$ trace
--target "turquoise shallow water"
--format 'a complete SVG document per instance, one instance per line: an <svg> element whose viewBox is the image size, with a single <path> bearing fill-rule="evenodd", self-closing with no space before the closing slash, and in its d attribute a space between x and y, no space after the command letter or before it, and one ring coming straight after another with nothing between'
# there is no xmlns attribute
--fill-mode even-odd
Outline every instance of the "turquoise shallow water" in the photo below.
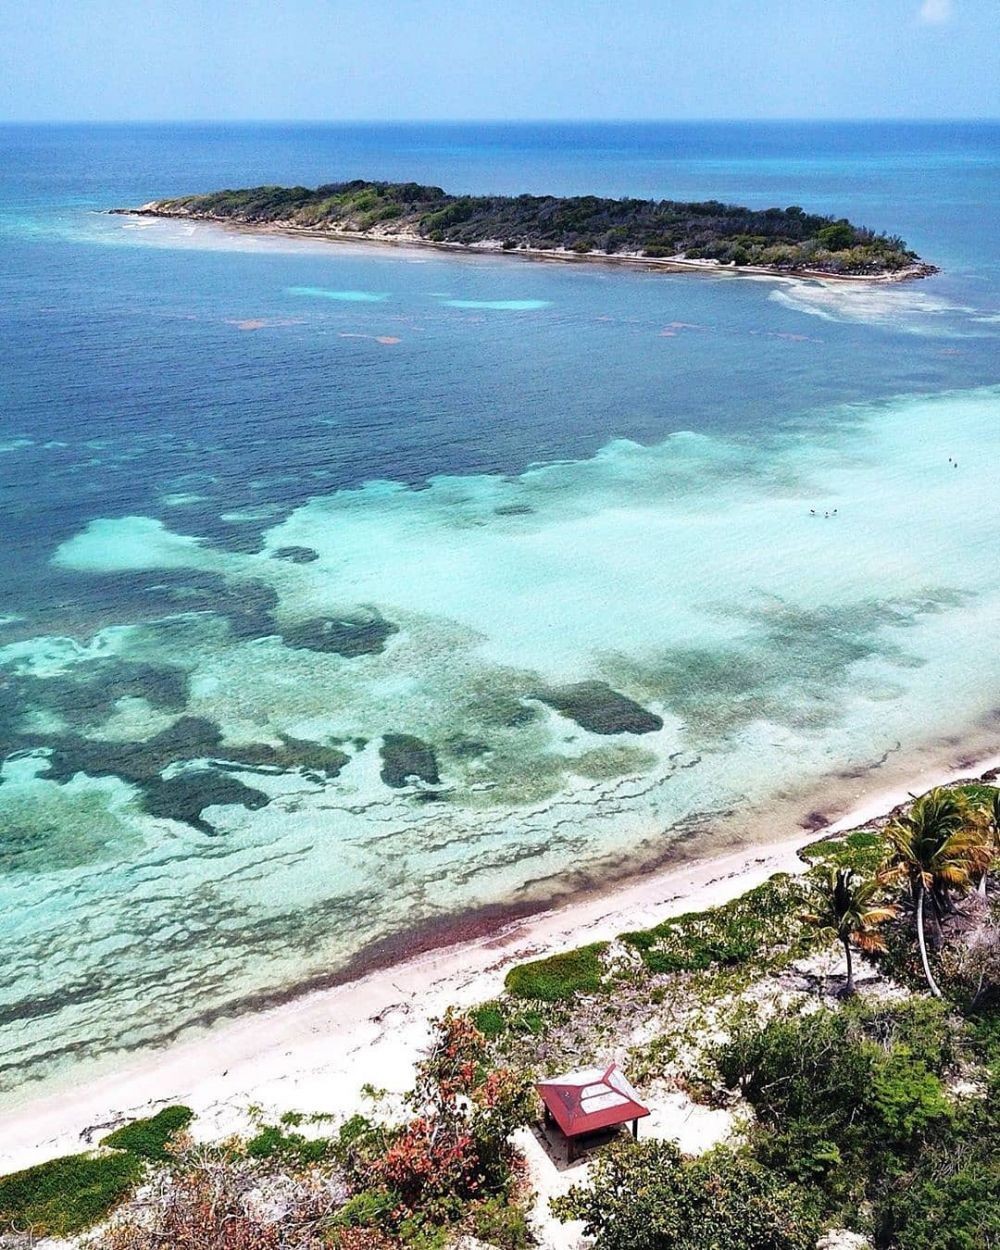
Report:
<svg viewBox="0 0 1000 1250"><path fill-rule="evenodd" d="M991 736L1000 706L998 503L1000 244L993 200L1000 130L992 126L2 128L0 434L3 560L0 612L0 1097L7 1098L274 996L483 907L529 905L684 847L706 849L789 802L800 806L938 747ZM904 234L945 272L923 283L875 288L630 272L328 245L104 216L95 209L250 181L315 182L353 176L414 177L453 189L661 194L826 208Z"/></svg>

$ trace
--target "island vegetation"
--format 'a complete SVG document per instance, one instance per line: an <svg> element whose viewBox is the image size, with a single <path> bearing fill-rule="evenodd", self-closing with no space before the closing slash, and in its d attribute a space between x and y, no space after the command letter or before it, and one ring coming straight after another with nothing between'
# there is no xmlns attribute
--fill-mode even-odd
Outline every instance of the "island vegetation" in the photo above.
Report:
<svg viewBox="0 0 1000 1250"><path fill-rule="evenodd" d="M711 200L696 202L628 198L452 195L435 186L356 180L316 188L265 186L153 201L136 210L112 210L155 216L194 218L253 227L276 227L331 236L497 250L522 254L761 269L778 273L806 272L834 276L873 277L921 276L934 271L902 239L852 224L846 219L809 213L799 206L752 209Z"/></svg>
<svg viewBox="0 0 1000 1250"><path fill-rule="evenodd" d="M411 1090L401 1098L368 1088L366 1105L347 1118L287 1113L275 1122L250 1109L248 1134L199 1145L188 1108L173 1106L107 1134L95 1148L0 1179L0 1242L27 1247L42 1237L72 1237L101 1250L431 1250L546 1247L557 1221L577 1221L593 1250L984 1250L1000 1246L1000 792L990 780L934 789L870 825L806 846L801 873L777 875L728 903L509 969L502 996L437 1020ZM677 1124L699 1113L724 1116L726 1131L687 1153L671 1138L670 1126L599 1146L554 1196L536 1197L526 1155L539 1116L532 1081L613 1057L629 1071L643 1098L673 1097Z"/></svg>

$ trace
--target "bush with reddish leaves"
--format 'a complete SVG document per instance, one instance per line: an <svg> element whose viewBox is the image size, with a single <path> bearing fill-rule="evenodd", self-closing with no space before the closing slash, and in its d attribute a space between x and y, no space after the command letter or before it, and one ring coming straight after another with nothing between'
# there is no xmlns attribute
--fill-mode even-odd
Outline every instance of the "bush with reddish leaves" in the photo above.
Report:
<svg viewBox="0 0 1000 1250"><path fill-rule="evenodd" d="M237 1140L215 1148L196 1148L188 1141L179 1141L175 1155L103 1235L99 1250L319 1250L334 1245L340 1250L390 1250L398 1245L435 1245L443 1230L477 1229L477 1222L506 1232L501 1244L523 1246L529 1236L516 1198L524 1189L523 1161L509 1141L512 1132L531 1118L534 1094L526 1079L509 1069L489 1070L485 1037L465 1018L450 1012L436 1024L433 1042L406 1100L409 1118L399 1126L354 1116L316 1157L304 1158L300 1151L250 1149ZM271 1132L268 1143L282 1135Z"/></svg>
<svg viewBox="0 0 1000 1250"><path fill-rule="evenodd" d="M522 1181L520 1159L509 1140L511 1133L532 1117L534 1092L525 1078L508 1069L488 1070L486 1039L467 1018L449 1011L436 1025L434 1041L426 1058L418 1066L415 1086L406 1099L414 1116L391 1135L378 1125L351 1138L349 1168L358 1190L391 1192L399 1199L390 1221L395 1226L413 1218L448 1223L461 1216L471 1202L506 1193Z"/></svg>

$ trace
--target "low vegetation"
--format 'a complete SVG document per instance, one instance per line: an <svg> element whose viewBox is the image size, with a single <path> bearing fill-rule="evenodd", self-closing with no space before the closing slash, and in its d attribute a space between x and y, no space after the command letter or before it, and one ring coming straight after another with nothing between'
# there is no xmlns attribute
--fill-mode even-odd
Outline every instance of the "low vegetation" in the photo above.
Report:
<svg viewBox="0 0 1000 1250"><path fill-rule="evenodd" d="M505 988L515 998L552 1002L569 999L580 993L595 993L601 990L605 970L601 958L607 949L607 943L596 943L562 954L516 966L506 975Z"/></svg>
<svg viewBox="0 0 1000 1250"><path fill-rule="evenodd" d="M131 1193L146 1174L148 1162L164 1162L171 1158L170 1142L192 1121L192 1111L186 1107L178 1105L164 1108L153 1117L132 1121L101 1139L101 1150L61 1157L0 1179L0 1237L16 1233L31 1239L75 1234L104 1218Z"/></svg>
<svg viewBox="0 0 1000 1250"><path fill-rule="evenodd" d="M110 1153L102 1155L82 1154L58 1158L0 1179L0 1230L30 1238L69 1236L89 1227L106 1216L135 1186L142 1177L143 1167L141 1160L127 1153Z"/></svg>
<svg viewBox="0 0 1000 1250"><path fill-rule="evenodd" d="M741 1151L720 1147L698 1158L684 1158L673 1143L654 1141L615 1145L597 1161L591 1183L578 1185L552 1205L561 1218L583 1220L586 1232L594 1237L595 1250L723 1250L813 1250L820 1223L803 1190Z"/></svg>
<svg viewBox="0 0 1000 1250"><path fill-rule="evenodd" d="M154 1160L164 1160L169 1157L168 1146L173 1137L188 1126L193 1116L191 1109L180 1104L165 1108L152 1117L132 1121L102 1139L102 1145L127 1152L139 1157Z"/></svg>
<svg viewBox="0 0 1000 1250"><path fill-rule="evenodd" d="M623 934L620 941L639 952L646 967L653 973L695 972L717 967L734 967L750 961L785 959L792 953L805 954L809 939L799 922L798 914L805 897L801 884L784 875L777 875L758 887L722 906L669 919L651 929Z"/></svg>
<svg viewBox="0 0 1000 1250"><path fill-rule="evenodd" d="M420 1250L438 1250L463 1232L486 1238L501 1250L517 1250L530 1244L520 1159L509 1138L534 1112L533 1094L525 1076L487 1063L486 1038L464 1017L449 1012L438 1024L434 1041L418 1068L414 1087L397 1108L379 1110L381 1095L372 1090L373 1113L353 1116L334 1130L287 1115L280 1124L258 1124L255 1136L204 1148L176 1138L169 1165L158 1172L141 1203L121 1208L104 1235L100 1245L110 1250L215 1250L320 1250L373 1250L404 1245Z"/></svg>
<svg viewBox="0 0 1000 1250"><path fill-rule="evenodd" d="M903 271L930 272L900 238L878 233L845 220L808 213L798 206L751 209L714 201L688 202L549 196L455 196L437 187L356 180L316 188L265 186L156 201L138 211L153 215L195 217L254 225L271 225L384 237L409 237L439 243L564 252L568 254L704 260L735 266L762 266L779 271L809 270L834 274L879 275Z"/></svg>

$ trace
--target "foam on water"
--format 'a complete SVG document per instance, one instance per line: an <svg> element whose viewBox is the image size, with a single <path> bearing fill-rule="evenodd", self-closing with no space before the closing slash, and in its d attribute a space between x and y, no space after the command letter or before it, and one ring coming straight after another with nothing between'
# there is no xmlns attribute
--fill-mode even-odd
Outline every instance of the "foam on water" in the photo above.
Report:
<svg viewBox="0 0 1000 1250"><path fill-rule="evenodd" d="M334 290L318 287L298 286L286 288L286 294L345 302L378 303L386 301L389 297L388 293L382 293L358 290Z"/></svg>
<svg viewBox="0 0 1000 1250"><path fill-rule="evenodd" d="M868 283L803 281L787 280L769 294L769 299L797 312L830 321L844 321L883 326L913 334L957 337L969 332L970 323L989 323L994 319L990 310L983 310L930 294L912 285L877 285Z"/></svg>
<svg viewBox="0 0 1000 1250"><path fill-rule="evenodd" d="M16 869L0 879L0 904L18 919L19 939L7 969L20 1005L6 1026L21 1073L42 1076L60 1067L52 1039L95 1057L157 1039L191 1018L341 965L364 944L481 904L552 896L581 873L666 849L673 840L802 790L988 716L1000 675L1000 658L973 643L1000 630L999 522L994 477L1000 391L989 389L820 413L803 429L752 444L681 433L652 448L618 440L589 460L550 464L516 476L437 477L422 491L383 481L312 500L267 531L260 553L228 552L142 517L96 520L52 553L59 568L86 576L161 570L173 583L219 578L222 608L101 630L88 644L50 636L0 648L0 666L24 690L27 709L10 733L38 732L39 748L9 761L0 800ZM133 780L86 774L109 751ZM76 987L43 1013L51 985Z"/></svg>
<svg viewBox="0 0 1000 1250"><path fill-rule="evenodd" d="M551 301L538 299L490 300L458 299L447 299L443 301L445 306L462 309L480 309L504 311L533 311L551 306Z"/></svg>

